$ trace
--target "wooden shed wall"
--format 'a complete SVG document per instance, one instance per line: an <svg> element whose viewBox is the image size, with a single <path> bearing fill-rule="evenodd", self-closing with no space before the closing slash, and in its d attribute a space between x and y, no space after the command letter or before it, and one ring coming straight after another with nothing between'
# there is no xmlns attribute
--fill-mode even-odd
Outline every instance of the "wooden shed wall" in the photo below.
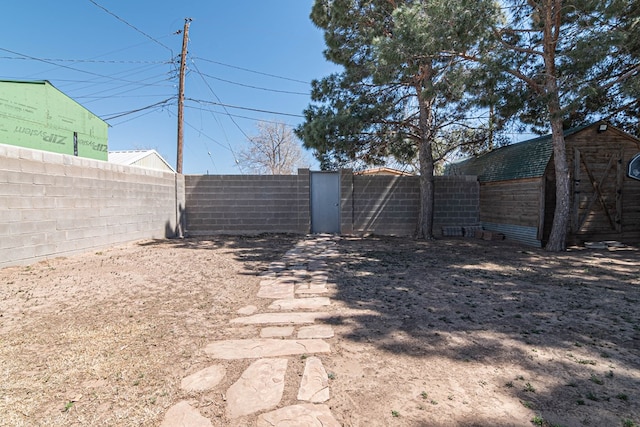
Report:
<svg viewBox="0 0 640 427"><path fill-rule="evenodd" d="M540 185L541 179L538 178L481 183L480 190L480 222L500 223L531 227L538 227L540 215L540 200L541 194Z"/></svg>
<svg viewBox="0 0 640 427"><path fill-rule="evenodd" d="M637 140L624 133L612 128L600 133L595 126L567 137L567 155L572 182L572 205L570 239L571 243L579 243L590 240L618 240L627 243L640 243L640 182L627 177L627 169L629 162L640 150L640 145Z"/></svg>
<svg viewBox="0 0 640 427"><path fill-rule="evenodd" d="M537 247L541 246L539 235L539 229L540 217L542 213L540 200L543 195L541 191L541 178L524 179L493 182L480 182L480 222L485 229L503 233L507 238Z"/></svg>

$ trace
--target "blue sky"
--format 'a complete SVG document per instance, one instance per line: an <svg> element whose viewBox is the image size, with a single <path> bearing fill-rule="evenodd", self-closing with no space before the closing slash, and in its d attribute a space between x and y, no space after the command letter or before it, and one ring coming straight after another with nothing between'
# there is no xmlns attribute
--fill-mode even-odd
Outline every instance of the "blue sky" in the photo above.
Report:
<svg viewBox="0 0 640 427"><path fill-rule="evenodd" d="M336 66L325 61L323 35L308 18L314 0L240 0L228 1L206 0L74 0L59 2L36 0L20 0L3 5L3 22L0 30L0 79L46 80L109 123L109 150L154 148L174 167L176 161L177 61L183 37L175 32L182 30L185 17L192 18L187 62L184 159L183 172L189 174L235 174L243 172L235 164L234 157L246 144L247 137L257 134L255 125L258 120L280 121L295 126L302 122L302 111L309 103L310 82L339 70ZM140 109L135 113L109 118Z"/></svg>

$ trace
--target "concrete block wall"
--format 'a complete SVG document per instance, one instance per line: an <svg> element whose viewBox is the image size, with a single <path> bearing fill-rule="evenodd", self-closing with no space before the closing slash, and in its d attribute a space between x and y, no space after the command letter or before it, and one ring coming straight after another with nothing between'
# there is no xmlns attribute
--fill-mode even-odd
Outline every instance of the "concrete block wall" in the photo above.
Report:
<svg viewBox="0 0 640 427"><path fill-rule="evenodd" d="M349 235L354 233L354 183L352 170L348 169L340 169L340 225L341 233Z"/></svg>
<svg viewBox="0 0 640 427"><path fill-rule="evenodd" d="M435 182L434 223L434 235L440 233L443 226L467 226L480 225L479 211L480 189L479 183L476 176L436 176Z"/></svg>
<svg viewBox="0 0 640 427"><path fill-rule="evenodd" d="M348 234L345 230L350 223L354 233L372 233L384 235L411 235L415 233L419 209L420 195L418 177L380 175L376 176L364 175L355 175L342 171L343 204L342 215L343 233ZM466 226L479 224L479 185L475 176L436 176L434 186L435 190L434 201L434 235L441 235L442 226ZM347 207L351 203L351 212ZM344 217L350 214L350 218ZM352 194L348 193L351 188Z"/></svg>
<svg viewBox="0 0 640 427"><path fill-rule="evenodd" d="M186 199L186 230L190 235L277 232L309 234L311 227L309 169L299 169L298 175L288 176L193 175L185 177ZM340 175L340 225L342 234L374 233L384 235L411 235L415 233L420 197L418 177L354 175L351 170L341 170ZM478 225L479 187L476 177L453 176L435 178L434 235L440 235L442 226L459 226Z"/></svg>
<svg viewBox="0 0 640 427"><path fill-rule="evenodd" d="M353 228L355 233L372 233L384 235L413 235L416 228L420 196L419 190L418 177L391 176L385 175L372 176L362 175L353 175Z"/></svg>
<svg viewBox="0 0 640 427"><path fill-rule="evenodd" d="M300 169L297 175L189 175L185 176L186 210L186 230L191 235L275 232L296 233L308 233L310 228L309 195L309 169Z"/></svg>
<svg viewBox="0 0 640 427"><path fill-rule="evenodd" d="M176 179L175 174L139 168L116 165L105 162L0 144L0 267L32 263L44 259L92 250L130 241L153 238L162 238L171 235L176 225Z"/></svg>

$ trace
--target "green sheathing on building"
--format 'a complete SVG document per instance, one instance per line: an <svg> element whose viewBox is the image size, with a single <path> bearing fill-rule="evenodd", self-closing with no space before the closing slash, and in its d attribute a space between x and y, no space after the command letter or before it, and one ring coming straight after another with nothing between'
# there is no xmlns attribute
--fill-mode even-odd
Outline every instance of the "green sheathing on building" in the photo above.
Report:
<svg viewBox="0 0 640 427"><path fill-rule="evenodd" d="M108 153L107 144L107 133L108 125L102 120L54 87L47 81L0 81L0 143L106 161Z"/></svg>

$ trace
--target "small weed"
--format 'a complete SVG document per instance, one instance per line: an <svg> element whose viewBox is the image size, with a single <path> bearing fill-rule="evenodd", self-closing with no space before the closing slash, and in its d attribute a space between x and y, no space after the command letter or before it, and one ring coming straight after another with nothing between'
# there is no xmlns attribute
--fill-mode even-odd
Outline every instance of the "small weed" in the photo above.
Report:
<svg viewBox="0 0 640 427"><path fill-rule="evenodd" d="M577 359L577 363L582 364L596 365L596 362L592 360L582 359L578 360Z"/></svg>
<svg viewBox="0 0 640 427"><path fill-rule="evenodd" d="M101 251L99 251L94 254L96 255L103 255L103 252Z"/></svg>
<svg viewBox="0 0 640 427"><path fill-rule="evenodd" d="M576 405L582 406L586 404L587 403L583 400L585 399L578 399L576 403L578 404Z"/></svg>
<svg viewBox="0 0 640 427"><path fill-rule="evenodd" d="M599 355L603 358L610 358L610 355L608 353L604 352L603 352Z"/></svg>
<svg viewBox="0 0 640 427"><path fill-rule="evenodd" d="M635 422L630 419L623 419L622 422L622 426L625 427L638 427L638 426Z"/></svg>
<svg viewBox="0 0 640 427"><path fill-rule="evenodd" d="M614 376L614 374L612 370L610 370L606 375L607 378L613 378Z"/></svg>
<svg viewBox="0 0 640 427"><path fill-rule="evenodd" d="M528 401L520 401L523 406L529 409L533 409L534 406L532 402Z"/></svg>
<svg viewBox="0 0 640 427"><path fill-rule="evenodd" d="M536 391L534 387L528 382L525 385L524 391L527 392L535 393Z"/></svg>
<svg viewBox="0 0 640 427"><path fill-rule="evenodd" d="M301 359L304 360L308 358L308 355L304 354L302 356L301 354Z"/></svg>
<svg viewBox="0 0 640 427"><path fill-rule="evenodd" d="M67 412L74 406L74 402L72 401L68 401L70 402L67 402L62 410L62 412Z"/></svg>
<svg viewBox="0 0 640 427"><path fill-rule="evenodd" d="M331 380L335 380L336 376L336 374L332 372L329 372L327 375L327 377Z"/></svg>
<svg viewBox="0 0 640 427"><path fill-rule="evenodd" d="M515 380L519 380L524 381L524 377L523 376L519 376L515 378L517 379Z"/></svg>
<svg viewBox="0 0 640 427"><path fill-rule="evenodd" d="M431 401L430 399L430 403L433 405L438 405L438 401L432 399Z"/></svg>
<svg viewBox="0 0 640 427"><path fill-rule="evenodd" d="M448 395L447 398L448 400L453 401L455 398L455 396L453 395Z"/></svg>
<svg viewBox="0 0 640 427"><path fill-rule="evenodd" d="M590 378L590 381L594 383L599 385L603 385L604 383L604 381L596 376L597 375L592 374Z"/></svg>
<svg viewBox="0 0 640 427"><path fill-rule="evenodd" d="M514 385L512 381L510 381L505 384L505 385L507 388L511 388L515 386Z"/></svg>
<svg viewBox="0 0 640 427"><path fill-rule="evenodd" d="M623 401L628 401L628 395L624 393L620 393L616 395L616 398Z"/></svg>
<svg viewBox="0 0 640 427"><path fill-rule="evenodd" d="M587 392L586 398L593 401L599 401L599 399L593 392L589 392L588 394Z"/></svg>
<svg viewBox="0 0 640 427"><path fill-rule="evenodd" d="M157 399L157 398L158 397L154 396L149 399L149 403L153 405L154 404L156 403Z"/></svg>
<svg viewBox="0 0 640 427"><path fill-rule="evenodd" d="M541 416L537 415L533 417L531 421L534 425L539 426L544 426L545 422L543 418Z"/></svg>
<svg viewBox="0 0 640 427"><path fill-rule="evenodd" d="M392 417L396 417L396 418L400 416L400 413L398 411L394 410L392 410L391 413Z"/></svg>
<svg viewBox="0 0 640 427"><path fill-rule="evenodd" d="M422 391L420 395L422 398L426 400L428 397L428 393L426 391Z"/></svg>
<svg viewBox="0 0 640 427"><path fill-rule="evenodd" d="M582 344L578 342L576 342L575 341L574 346L578 347L582 347Z"/></svg>

